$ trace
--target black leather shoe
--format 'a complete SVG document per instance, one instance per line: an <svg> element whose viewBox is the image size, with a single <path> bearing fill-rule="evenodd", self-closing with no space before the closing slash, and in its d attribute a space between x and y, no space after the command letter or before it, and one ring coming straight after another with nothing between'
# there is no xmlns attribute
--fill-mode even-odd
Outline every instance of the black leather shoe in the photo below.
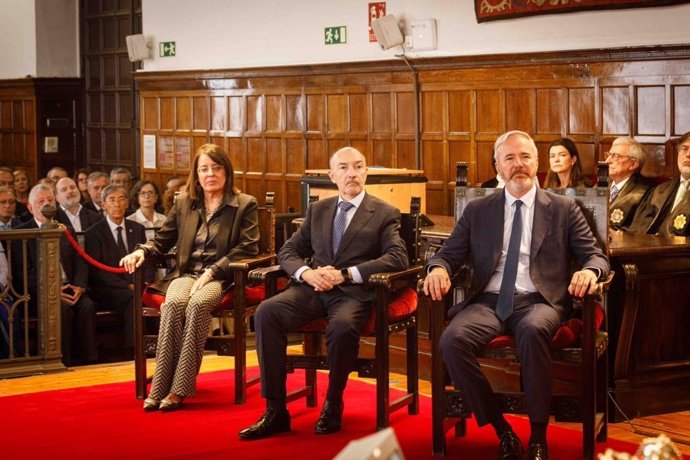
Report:
<svg viewBox="0 0 690 460"><path fill-rule="evenodd" d="M280 433L290 431L290 415L287 410L280 412L278 412L271 408L267 408L263 415L259 419L256 423L242 430L238 433L239 437L244 440L253 440L265 438Z"/></svg>
<svg viewBox="0 0 690 460"><path fill-rule="evenodd" d="M530 443L527 454L527 460L548 460L548 450L546 444L538 443Z"/></svg>
<svg viewBox="0 0 690 460"><path fill-rule="evenodd" d="M500 438L498 460L522 460L522 446L520 440L513 431L509 430L502 434Z"/></svg>
<svg viewBox="0 0 690 460"><path fill-rule="evenodd" d="M331 434L340 431L343 407L343 404L333 404L328 401L325 401L319 418L316 423L314 430L316 434Z"/></svg>

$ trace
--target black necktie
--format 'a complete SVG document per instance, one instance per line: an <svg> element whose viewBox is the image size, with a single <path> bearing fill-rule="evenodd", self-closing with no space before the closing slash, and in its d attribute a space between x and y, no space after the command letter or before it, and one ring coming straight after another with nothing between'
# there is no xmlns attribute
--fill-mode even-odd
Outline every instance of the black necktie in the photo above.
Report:
<svg viewBox="0 0 690 460"><path fill-rule="evenodd" d="M336 254L338 250L340 243L342 237L345 231L347 222L347 213L354 205L350 203L342 200L339 204L340 211L336 215L333 225L333 253Z"/></svg>
<svg viewBox="0 0 690 460"><path fill-rule="evenodd" d="M503 277L496 306L496 314L501 321L505 321L513 312L514 295L519 255L520 244L522 232L522 220L521 209L522 201L516 200L514 204L516 208L514 216L506 259L503 273Z"/></svg>
<svg viewBox="0 0 690 460"><path fill-rule="evenodd" d="M122 233L123 229L121 225L116 228L117 232L117 244L119 252L120 257L124 257L127 253L127 249L123 239Z"/></svg>

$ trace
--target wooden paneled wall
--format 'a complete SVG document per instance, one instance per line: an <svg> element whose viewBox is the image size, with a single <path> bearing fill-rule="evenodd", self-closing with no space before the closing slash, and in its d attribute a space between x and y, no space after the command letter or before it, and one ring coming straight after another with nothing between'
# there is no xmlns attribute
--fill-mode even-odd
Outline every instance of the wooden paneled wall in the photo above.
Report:
<svg viewBox="0 0 690 460"><path fill-rule="evenodd" d="M540 149L540 172L548 170L547 145L557 137L568 136L577 143L586 173L591 174L616 136L631 135L644 143L650 156L645 174L666 177L677 174L673 153L665 145L666 140L690 130L690 46L684 46L412 60L420 81L420 163L427 176L427 213L451 215L456 160L470 163L469 180L476 183L492 177L492 144L500 133L517 128L532 133ZM238 186L252 195L263 196L266 191L276 191L278 211L299 207L299 181L305 169L326 168L329 155L339 147L351 145L365 152L370 165L403 168L416 168L414 96L411 71L401 62L395 61L214 71L142 72L135 75L140 93L141 135L156 135L158 159L157 168L142 168L142 176L162 182L171 174L186 174L195 149L205 142L215 142L227 148L235 167Z"/></svg>

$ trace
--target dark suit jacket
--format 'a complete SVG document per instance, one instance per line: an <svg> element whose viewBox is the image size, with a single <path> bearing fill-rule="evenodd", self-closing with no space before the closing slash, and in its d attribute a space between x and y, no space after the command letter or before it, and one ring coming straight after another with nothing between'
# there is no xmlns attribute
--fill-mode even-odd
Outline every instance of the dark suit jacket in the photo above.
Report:
<svg viewBox="0 0 690 460"><path fill-rule="evenodd" d="M64 237L60 239L60 262L63 269L70 284L83 288L87 287L89 272L88 266L84 260L79 256L67 238ZM37 248L35 239L29 239L27 242L27 274L29 289L32 299L36 299L37 287ZM17 292L22 292L22 255L21 240L13 240L13 253L12 262L13 278ZM17 229L35 229L39 228L34 218L17 227Z"/></svg>
<svg viewBox="0 0 690 460"><path fill-rule="evenodd" d="M613 201L609 202L609 225L613 228L627 228L632 224L635 213L640 203L645 195L651 187L651 182L639 174L633 174L618 193Z"/></svg>
<svg viewBox="0 0 690 460"><path fill-rule="evenodd" d="M332 252L332 229L338 201L338 196L316 202L308 209L304 222L278 253L278 261L281 266L291 276L301 267L305 265L305 259L309 259L310 267L331 266L338 268L356 267L365 281L374 273L397 271L408 267L408 258L404 243L400 236L400 213L398 209L373 196L366 194L342 237L337 255ZM365 284L342 284L337 287L350 296L364 302L373 301L373 291Z"/></svg>
<svg viewBox="0 0 690 460"><path fill-rule="evenodd" d="M573 199L546 191L537 188L536 195L530 254L530 277L538 291L561 315L567 314L571 307L570 297L567 290L571 277L571 253L579 266L599 269L601 277L607 276L610 268L608 259L596 241L584 216ZM494 194L472 201L468 204L450 236L441 249L427 264L427 268L433 265L441 265L451 274L457 272L464 263L471 262L473 269L471 288L467 301L453 307L449 312L449 316L453 316L477 295L483 292L498 264L503 246L505 192Z"/></svg>
<svg viewBox="0 0 690 460"><path fill-rule="evenodd" d="M96 212L83 206L79 214L79 218L82 230L84 232L90 228L94 224L104 219L103 215ZM55 219L69 228L74 230L70 220L65 211L58 204L56 211Z"/></svg>
<svg viewBox="0 0 690 460"><path fill-rule="evenodd" d="M225 197L226 206L221 210L219 228L217 253L222 256L212 265L216 273L216 278L232 281L232 272L229 268L230 263L238 260L252 257L258 254L259 231L258 224L258 204L255 198L243 193L237 195L229 194ZM178 277L188 271L189 259L193 250L195 237L202 217L196 203L185 194L181 194L176 199L173 207L161 228L153 239L139 247L148 255L159 255L167 253L173 246L177 246L177 262L174 270L164 278L168 280Z"/></svg>
<svg viewBox="0 0 690 460"><path fill-rule="evenodd" d="M632 223L628 229L632 232L637 233L660 234L664 235L675 234L683 236L690 236L690 226L688 222L690 218L690 193L687 193L676 209L671 209L680 183L680 178L676 178L659 185L649 191L640 204L636 212ZM672 232L672 227L676 218L682 213L686 218L677 222L683 225Z"/></svg>
<svg viewBox="0 0 690 460"><path fill-rule="evenodd" d="M85 203L84 202L83 207L84 207L102 216L103 214L97 210L95 204L91 201L89 201Z"/></svg>
<svg viewBox="0 0 690 460"><path fill-rule="evenodd" d="M104 218L85 231L85 250L92 257L100 262L112 267L118 267L121 257L118 251L117 244L106 219ZM97 268L90 269L89 284L96 298L99 288L127 289L129 284L132 284L132 275L108 272ZM145 228L141 224L124 219L128 250L131 252L135 246L145 242Z"/></svg>

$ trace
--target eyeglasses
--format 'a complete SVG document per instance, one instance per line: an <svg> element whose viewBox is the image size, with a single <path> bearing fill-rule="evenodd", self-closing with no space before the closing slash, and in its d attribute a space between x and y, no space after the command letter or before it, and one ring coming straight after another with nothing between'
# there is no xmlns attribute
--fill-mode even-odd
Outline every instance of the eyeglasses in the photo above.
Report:
<svg viewBox="0 0 690 460"><path fill-rule="evenodd" d="M122 203L127 202L127 198L123 197L108 197L105 201L109 203L115 204L116 203Z"/></svg>
<svg viewBox="0 0 690 460"><path fill-rule="evenodd" d="M216 165L218 164L211 166L210 167L206 166L201 167L197 169L198 174L201 175L213 174L213 175L217 174L222 170L225 168L221 165Z"/></svg>
<svg viewBox="0 0 690 460"><path fill-rule="evenodd" d="M155 196L155 192L153 191L139 191L138 194L138 196L143 197L151 197Z"/></svg>
<svg viewBox="0 0 690 460"><path fill-rule="evenodd" d="M605 156L606 159L611 158L615 161L617 161L622 158L631 158L627 155L623 155L615 152L607 152L606 151Z"/></svg>
<svg viewBox="0 0 690 460"><path fill-rule="evenodd" d="M0 205L11 206L16 204L16 201L14 200L0 200Z"/></svg>

